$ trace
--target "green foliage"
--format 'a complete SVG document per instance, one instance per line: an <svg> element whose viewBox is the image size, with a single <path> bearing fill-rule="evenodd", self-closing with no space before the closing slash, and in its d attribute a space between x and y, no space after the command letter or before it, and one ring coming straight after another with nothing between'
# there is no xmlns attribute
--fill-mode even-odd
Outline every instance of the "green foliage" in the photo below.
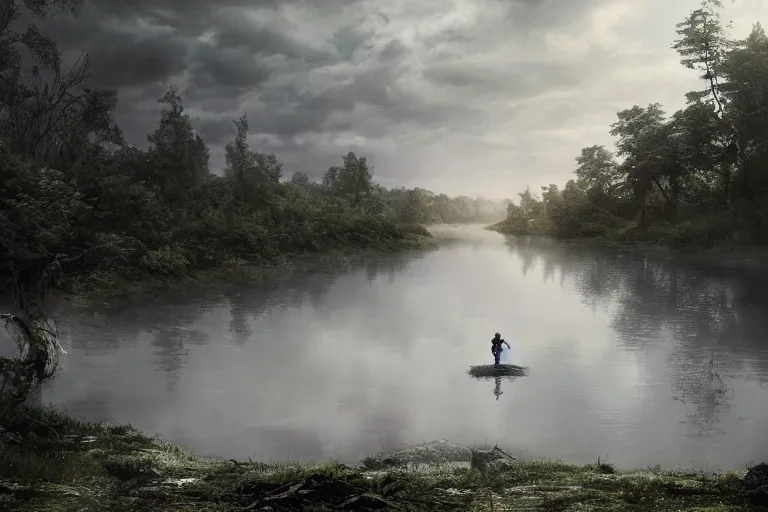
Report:
<svg viewBox="0 0 768 512"><path fill-rule="evenodd" d="M436 194L428 190L419 188L411 189L399 188L381 192L388 212L404 222L422 224L458 223L477 222L492 222L504 218L508 201L493 201L482 198L473 199L465 196L451 197L444 194Z"/></svg>
<svg viewBox="0 0 768 512"><path fill-rule="evenodd" d="M700 78L706 82L706 90L690 92L686 96L689 102L698 102L706 98L717 105L718 112L722 113L723 107L721 95L720 69L730 43L726 37L719 16L717 9L722 8L721 0L703 0L700 8L693 11L681 22L676 25L676 32L680 37L673 46L682 58L681 62L686 68L700 72Z"/></svg>
<svg viewBox="0 0 768 512"><path fill-rule="evenodd" d="M297 173L285 181L280 160L274 154L257 151L249 147L247 116L235 120L236 134L225 147L226 167L222 177L210 170L208 149L186 113L178 87L172 86L159 100L163 108L156 129L147 137L150 147L145 151L126 145L111 116L118 98L115 91L96 91L83 88L88 68L87 56L65 70L55 44L32 26L18 34L9 30L22 5L10 1L9 19L0 20L1 97L0 143L0 274L12 278L43 307L45 290L36 284L43 269L52 262L79 282L110 286L152 278L173 278L229 260L246 260L258 264L282 263L289 255L343 248L393 248L413 245L430 234L412 224L481 220L494 210L481 200L454 199L419 189L387 189L374 182L373 169L365 157L351 152L341 157L341 165L329 169L321 183L311 181L307 173ZM39 0L23 3L40 17L61 6L73 13L80 4L73 0ZM21 62L17 47L23 43L38 57L31 85L20 81Z"/></svg>
<svg viewBox="0 0 768 512"><path fill-rule="evenodd" d="M543 187L540 199L527 190L520 194L519 204L509 205L507 219L493 228L506 233L554 234L560 236L596 236L614 239L658 242L678 246L708 246L723 242L759 244L768 242L768 171L768 88L761 85L768 83L768 37L758 22L744 41L729 39L719 17L720 1L706 0L677 26L678 39L674 44L684 66L698 72L705 85L702 91L688 93L688 106L668 116L657 102L644 107L636 105L619 112L609 131L616 139L615 155L603 146L585 147L576 159L576 181L570 180L562 192L554 185Z"/></svg>

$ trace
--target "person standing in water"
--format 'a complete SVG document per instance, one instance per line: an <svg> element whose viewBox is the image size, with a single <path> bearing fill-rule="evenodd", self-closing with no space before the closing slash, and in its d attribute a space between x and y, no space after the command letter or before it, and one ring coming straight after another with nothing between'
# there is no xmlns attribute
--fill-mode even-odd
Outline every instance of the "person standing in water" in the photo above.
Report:
<svg viewBox="0 0 768 512"><path fill-rule="evenodd" d="M491 350L494 357L494 366L498 366L500 362L500 357L502 350L502 344L506 345L508 349L511 348L506 341L502 339L500 333L497 332L492 340L492 345Z"/></svg>

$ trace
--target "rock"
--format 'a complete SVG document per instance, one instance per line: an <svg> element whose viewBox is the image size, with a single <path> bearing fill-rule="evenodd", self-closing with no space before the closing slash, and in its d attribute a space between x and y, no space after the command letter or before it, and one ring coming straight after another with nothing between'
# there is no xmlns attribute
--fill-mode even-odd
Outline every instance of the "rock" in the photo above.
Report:
<svg viewBox="0 0 768 512"><path fill-rule="evenodd" d="M439 465L452 464L466 464L483 470L492 469L502 470L507 469L517 460L503 451L496 445L490 450L475 450L471 448L444 440L432 442L416 445L406 449L391 453L381 454L376 457L369 458L363 461L364 466L370 469L395 467L400 466Z"/></svg>
<svg viewBox="0 0 768 512"><path fill-rule="evenodd" d="M744 478L745 483L753 487L761 487L768 484L768 464L760 463L749 469Z"/></svg>
<svg viewBox="0 0 768 512"><path fill-rule="evenodd" d="M389 467L410 465L417 464L442 464L456 462L462 462L469 463L472 457L472 452L471 448L443 440L413 446L406 449L372 458L372 461L366 462L366 465L373 466Z"/></svg>
<svg viewBox="0 0 768 512"><path fill-rule="evenodd" d="M516 459L505 452L496 445L490 450L472 450L471 467L484 471L491 470L501 471L509 469L516 460Z"/></svg>

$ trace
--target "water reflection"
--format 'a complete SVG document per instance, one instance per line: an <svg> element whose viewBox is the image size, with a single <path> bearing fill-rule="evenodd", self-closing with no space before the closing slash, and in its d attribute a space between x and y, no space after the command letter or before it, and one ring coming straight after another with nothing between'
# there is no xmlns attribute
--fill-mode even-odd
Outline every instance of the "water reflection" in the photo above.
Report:
<svg viewBox="0 0 768 512"><path fill-rule="evenodd" d="M505 244L519 259L525 274L540 264L544 283L559 273L560 285L572 284L590 308L604 307L613 311L610 325L618 335L618 340L625 349L641 351L661 349L667 353L664 365L671 369L672 397L690 408L686 421L691 427L691 435L719 433L720 416L728 410L733 392L719 377L752 373L760 384L765 383L768 372L768 357L754 357L765 349L765 333L768 328L768 306L763 277L753 272L719 267L711 262L689 262L659 248L618 248L591 242L558 241L539 237L508 237Z"/></svg>
<svg viewBox="0 0 768 512"><path fill-rule="evenodd" d="M305 327L315 321L333 321L343 307L325 298L332 287L341 288L338 297L348 301L382 279L390 284L398 279L410 263L424 257L424 252L347 260L343 266L294 274L275 282L257 286L231 286L214 295L174 296L171 300L123 310L59 310L57 315L66 317L67 333L65 344L74 355L65 361L63 376L46 392L55 402L60 395L68 411L100 420L130 421L145 429L170 435L208 453L242 456L244 448L260 440L252 455L263 459L332 458L351 453L369 452L371 437L350 436L343 447L318 440L317 420L297 412L294 422L237 427L238 423L247 426L252 402L277 414L302 402L301 394L326 387L328 378L312 349L326 337ZM406 442L398 432L407 427L408 414L396 398L399 392L375 398L358 392L369 386L371 369L364 363L347 368L347 379L363 387L340 388L335 405L335 415L355 417L362 430L375 432L381 446ZM190 373L206 372L202 392L209 397L219 397L209 418L194 417L183 403L191 384ZM220 350L222 342L242 351L253 345L260 357L226 361ZM407 349L411 337L404 335L387 336L386 345ZM376 342L382 331L374 326L356 337L361 341ZM157 393L158 380L145 372L147 367L154 367L166 393ZM382 403L381 410L362 411L368 399ZM193 350L207 355L204 361L192 355ZM180 416L174 417L174 408L182 408ZM279 383L279 388L269 389L269 383ZM232 431L228 436L219 436L220 431Z"/></svg>
<svg viewBox="0 0 768 512"><path fill-rule="evenodd" d="M124 311L68 311L71 354L49 398L91 418L109 416L170 437L205 453L226 457L286 460L335 459L351 463L380 449L443 438L466 444L498 439L506 451L587 464L606 454L619 465L643 467L648 464L738 467L750 457L768 457L763 435L768 427L768 393L757 385L768 376L768 350L760 341L766 331L766 297L759 276L686 262L661 251L624 249L530 238L510 239L480 229L461 228L440 234L441 250L423 254L359 260L331 271L317 269L256 286L234 286L206 294L182 296ZM489 362L487 335L502 331L512 348L510 361L536 370L513 382L493 373L480 381L467 378L467 365ZM711 376L710 357L727 391Z"/></svg>
<svg viewBox="0 0 768 512"><path fill-rule="evenodd" d="M495 385L493 393L496 398L498 402L500 395L504 393L501 389L501 381L502 381L501 377L494 377Z"/></svg>
<svg viewBox="0 0 768 512"><path fill-rule="evenodd" d="M493 394L498 402L500 396L504 393L501 388L502 380L513 381L518 378L526 375L526 368L508 364L494 365L479 365L470 367L468 374L474 379L480 381L487 381L494 380Z"/></svg>

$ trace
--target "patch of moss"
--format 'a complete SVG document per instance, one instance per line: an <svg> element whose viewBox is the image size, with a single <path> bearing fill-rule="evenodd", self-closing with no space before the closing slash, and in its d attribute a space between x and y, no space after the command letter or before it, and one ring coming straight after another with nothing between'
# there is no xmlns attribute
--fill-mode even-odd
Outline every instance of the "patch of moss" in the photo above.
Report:
<svg viewBox="0 0 768 512"><path fill-rule="evenodd" d="M514 365L508 365L504 364L496 365L489 364L487 365L477 365L469 368L468 372L472 377L477 378L510 377L516 377L525 376L527 373L527 368Z"/></svg>

